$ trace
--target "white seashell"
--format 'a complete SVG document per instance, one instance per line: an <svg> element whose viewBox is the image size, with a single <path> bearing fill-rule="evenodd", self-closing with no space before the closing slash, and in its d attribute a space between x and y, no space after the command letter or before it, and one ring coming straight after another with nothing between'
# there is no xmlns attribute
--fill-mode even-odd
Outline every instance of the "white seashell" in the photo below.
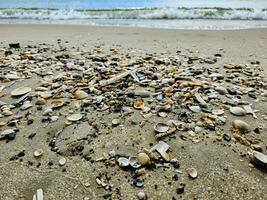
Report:
<svg viewBox="0 0 267 200"><path fill-rule="evenodd" d="M188 168L187 171L188 175L193 179L197 178L198 174L196 169L194 168Z"/></svg>
<svg viewBox="0 0 267 200"><path fill-rule="evenodd" d="M232 107L231 106L230 111L233 115L242 116L246 115L246 111L240 107Z"/></svg>
<svg viewBox="0 0 267 200"><path fill-rule="evenodd" d="M69 121L73 122L81 120L83 116L82 114L74 114L67 117L68 122Z"/></svg>
<svg viewBox="0 0 267 200"><path fill-rule="evenodd" d="M60 166L64 166L66 162L66 158L62 157L61 159L60 157L59 164Z"/></svg>
<svg viewBox="0 0 267 200"><path fill-rule="evenodd" d="M41 157L43 155L44 151L41 149L37 149L39 150L34 151L34 156L37 157Z"/></svg>
<svg viewBox="0 0 267 200"><path fill-rule="evenodd" d="M159 123L154 126L154 130L159 133L163 133L168 131L169 130L169 126L167 124L163 123Z"/></svg>
<svg viewBox="0 0 267 200"><path fill-rule="evenodd" d="M21 96L28 93L32 90L30 87L21 87L17 88L11 92L11 96Z"/></svg>
<svg viewBox="0 0 267 200"><path fill-rule="evenodd" d="M126 167L130 165L130 163L129 159L124 157L120 157L120 159L119 157L117 161L120 167Z"/></svg>

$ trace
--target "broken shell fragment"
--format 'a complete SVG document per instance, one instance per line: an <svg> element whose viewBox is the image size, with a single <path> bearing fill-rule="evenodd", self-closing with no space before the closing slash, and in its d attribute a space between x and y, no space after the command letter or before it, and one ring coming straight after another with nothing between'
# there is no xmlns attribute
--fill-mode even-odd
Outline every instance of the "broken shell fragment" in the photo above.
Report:
<svg viewBox="0 0 267 200"><path fill-rule="evenodd" d="M220 109L213 109L212 112L213 115L218 115L219 116L224 114L224 110Z"/></svg>
<svg viewBox="0 0 267 200"><path fill-rule="evenodd" d="M230 111L233 115L239 116L243 116L246 115L246 112L243 108L239 107L232 107L231 106Z"/></svg>
<svg viewBox="0 0 267 200"><path fill-rule="evenodd" d="M16 89L11 92L11 96L21 96L28 93L32 90L30 87L20 87Z"/></svg>
<svg viewBox="0 0 267 200"><path fill-rule="evenodd" d="M38 150L34 151L34 156L37 158L42 156L44 152L43 151L42 149L36 149Z"/></svg>
<svg viewBox="0 0 267 200"><path fill-rule="evenodd" d="M170 147L168 144L162 141L159 141L159 143L152 147L151 150L151 151L156 150L161 156L164 160L169 161L170 159L168 154L167 151Z"/></svg>
<svg viewBox="0 0 267 200"><path fill-rule="evenodd" d="M234 120L233 125L233 127L237 129L242 133L246 133L251 131L251 129L249 125L245 122L241 120Z"/></svg>
<svg viewBox="0 0 267 200"><path fill-rule="evenodd" d="M189 168L188 167L187 172L190 178L194 179L197 178L198 174L196 169L194 168Z"/></svg>
<svg viewBox="0 0 267 200"><path fill-rule="evenodd" d="M26 110L32 107L33 106L30 101L25 101L23 105L21 106L21 110Z"/></svg>
<svg viewBox="0 0 267 200"><path fill-rule="evenodd" d="M74 114L67 117L68 122L69 121L73 122L81 120L83 116L82 114Z"/></svg>
<svg viewBox="0 0 267 200"><path fill-rule="evenodd" d="M154 126L154 130L159 133L164 133L168 131L169 130L169 126L167 124L163 123L159 123Z"/></svg>
<svg viewBox="0 0 267 200"><path fill-rule="evenodd" d="M138 109L142 109L143 108L145 104L144 105L144 100L140 98L139 99L135 99L133 102L133 104L134 108Z"/></svg>

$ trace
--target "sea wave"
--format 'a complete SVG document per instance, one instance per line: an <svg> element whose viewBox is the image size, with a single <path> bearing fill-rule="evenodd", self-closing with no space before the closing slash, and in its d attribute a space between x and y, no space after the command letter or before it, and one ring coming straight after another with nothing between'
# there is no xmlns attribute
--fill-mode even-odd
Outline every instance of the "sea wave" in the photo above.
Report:
<svg viewBox="0 0 267 200"><path fill-rule="evenodd" d="M185 8L181 7L177 8L143 8L111 9L65 9L43 8L0 8L0 19L22 19L45 20L59 20L92 19L151 19L149 20L158 19L156 20L163 19L167 20L178 19L212 19L235 20L235 19L242 20L267 20L267 9L238 8L234 9L228 8L222 8L218 7L210 8Z"/></svg>

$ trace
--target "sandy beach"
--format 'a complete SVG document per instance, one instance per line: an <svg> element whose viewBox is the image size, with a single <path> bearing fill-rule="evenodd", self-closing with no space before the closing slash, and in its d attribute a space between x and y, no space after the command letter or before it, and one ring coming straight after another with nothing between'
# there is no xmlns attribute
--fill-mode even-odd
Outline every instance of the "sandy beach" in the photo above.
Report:
<svg viewBox="0 0 267 200"><path fill-rule="evenodd" d="M260 167L251 161L247 151L252 149L261 151L267 155L267 110L267 82L267 29L229 30L180 30L143 28L58 25L11 25L0 25L0 86L4 86L0 92L0 101L7 104L0 104L0 133L8 129L16 129L16 137L12 140L3 137L0 141L0 200L27 200L32 198L38 188L44 190L44 199L67 199L80 200L103 199L138 199L137 194L144 191L147 199L157 200L168 199L226 199L262 200L267 199L267 186L266 165ZM135 156L156 145L161 140L169 145L168 152L169 160L161 158L135 169L129 167L123 168L118 161L120 157ZM233 105L218 100L219 94L245 101L234 106L252 105L258 119L247 113L242 116L233 115L228 111ZM166 123L170 120L182 121L187 128L180 131L176 125L174 132L161 138L157 138L154 128L158 122ZM148 80L141 83L129 74L117 82L107 85L101 84L101 80L107 80L128 70L134 66L140 67ZM142 98L146 107L134 107L135 99L117 93L142 89L157 95ZM19 100L11 94L17 87L31 87L26 100L33 104L22 111L21 105L12 107ZM245 121L249 126L250 131L233 130L232 122L237 119ZM62 107L47 111L53 100L59 98L64 100ZM203 99L207 104L202 111L193 113L188 107L201 104ZM219 119L226 122L212 128L205 125L204 120L214 122ZM217 89L216 84L241 91L233 95L222 89ZM82 113L83 119L66 120L72 113ZM73 94L78 89L89 94L77 99ZM197 177L192 177L188 172L190 168L197 169ZM122 102L127 109L116 111L118 102ZM19 43L21 48L9 48L10 43ZM33 156L37 148L42 150L41 156ZM45 99L44 104L37 105L38 98ZM67 159L62 166L58 163L61 158ZM164 98L158 101L158 93L162 93ZM216 93L215 97L206 98L210 93ZM231 82L236 78L241 78L241 82ZM182 81L188 81L186 86L182 86ZM195 93L199 94L203 97L201 101ZM208 112L210 108L219 112ZM8 73L15 75L7 78ZM66 89L61 91L62 84Z"/></svg>

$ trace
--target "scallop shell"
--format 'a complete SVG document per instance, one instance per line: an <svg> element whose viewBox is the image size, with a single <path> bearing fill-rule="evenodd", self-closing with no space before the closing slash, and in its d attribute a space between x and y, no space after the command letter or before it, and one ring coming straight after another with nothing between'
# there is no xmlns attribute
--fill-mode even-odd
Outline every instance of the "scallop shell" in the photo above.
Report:
<svg viewBox="0 0 267 200"><path fill-rule="evenodd" d="M154 126L154 130L159 133L164 133L168 131L169 130L169 126L167 124L163 123L159 123Z"/></svg>
<svg viewBox="0 0 267 200"><path fill-rule="evenodd" d="M126 167L130 165L130 163L129 159L124 157L121 157L117 159L117 161L120 167Z"/></svg>
<svg viewBox="0 0 267 200"><path fill-rule="evenodd" d="M44 151L41 149L36 149L38 150L34 151L34 156L37 157L41 157L43 155Z"/></svg>
<svg viewBox="0 0 267 200"><path fill-rule="evenodd" d="M134 108L138 109L142 109L143 108L145 104L143 99L139 98L140 99L135 99L133 102L133 104Z"/></svg>
<svg viewBox="0 0 267 200"><path fill-rule="evenodd" d="M51 103L51 107L55 109L55 108L59 108L63 106L64 105L64 101L61 99L54 99L56 100L52 100Z"/></svg>
<svg viewBox="0 0 267 200"><path fill-rule="evenodd" d="M87 93L82 90L76 90L74 94L75 99L79 100L86 99L84 98L88 97L88 93Z"/></svg>
<svg viewBox="0 0 267 200"><path fill-rule="evenodd" d="M189 168L188 167L187 172L190 178L194 179L197 178L198 174L196 169L194 168Z"/></svg>
<svg viewBox="0 0 267 200"><path fill-rule="evenodd" d="M246 112L243 108L239 107L232 107L231 106L230 111L233 115L242 116L246 115Z"/></svg>
<svg viewBox="0 0 267 200"><path fill-rule="evenodd" d="M32 90L30 87L20 87L16 89L11 92L11 96L21 96L28 93Z"/></svg>
<svg viewBox="0 0 267 200"><path fill-rule="evenodd" d="M81 120L83 116L82 114L76 113L78 114L74 114L67 117L67 120L73 122Z"/></svg>

